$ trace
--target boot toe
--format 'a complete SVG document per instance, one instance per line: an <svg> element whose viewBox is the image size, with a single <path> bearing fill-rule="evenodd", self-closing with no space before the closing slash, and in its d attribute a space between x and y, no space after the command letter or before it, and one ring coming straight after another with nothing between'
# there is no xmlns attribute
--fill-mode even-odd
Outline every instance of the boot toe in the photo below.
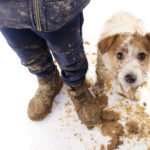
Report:
<svg viewBox="0 0 150 150"><path fill-rule="evenodd" d="M83 106L78 113L80 119L85 125L90 126L94 126L100 119L100 109L98 109L98 107L96 105L92 104L91 105Z"/></svg>
<svg viewBox="0 0 150 150"><path fill-rule="evenodd" d="M45 102L38 99L32 99L29 104L28 107L28 115L30 119L36 121L36 120L40 120L44 119L47 114L51 111L51 105L47 105L47 103L43 103Z"/></svg>

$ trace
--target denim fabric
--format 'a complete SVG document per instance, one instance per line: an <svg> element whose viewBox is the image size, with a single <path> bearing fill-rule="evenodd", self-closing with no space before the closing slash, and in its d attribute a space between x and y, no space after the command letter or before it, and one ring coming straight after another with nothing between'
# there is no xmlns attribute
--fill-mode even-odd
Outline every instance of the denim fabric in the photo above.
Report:
<svg viewBox="0 0 150 150"><path fill-rule="evenodd" d="M49 32L58 30L59 29L69 22L76 16L80 13L89 2L91 0L0 0L0 28L7 28L24 29L22 28L34 29L40 31L45 31Z"/></svg>
<svg viewBox="0 0 150 150"><path fill-rule="evenodd" d="M85 75L87 71L88 67L87 61L84 50L83 43L82 34L83 14L81 13L70 22L58 30L57 31L49 32L41 32L36 30L26 29L1 29L1 31L8 43L17 54L20 57L22 64L28 67L30 72L36 75L40 76L51 75L52 73L56 68L56 66L54 65L52 57L50 51L54 54L53 55L57 61L61 69L62 77L63 79L68 85L77 84L85 80Z"/></svg>

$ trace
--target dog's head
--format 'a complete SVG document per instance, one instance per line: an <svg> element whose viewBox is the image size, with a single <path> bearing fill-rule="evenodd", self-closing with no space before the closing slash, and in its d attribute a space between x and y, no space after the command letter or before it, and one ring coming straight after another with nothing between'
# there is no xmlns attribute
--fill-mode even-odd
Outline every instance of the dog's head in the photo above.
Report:
<svg viewBox="0 0 150 150"><path fill-rule="evenodd" d="M112 70L115 75L115 77L119 82L122 86L129 87L137 87L142 84L145 79L148 69L149 65L150 49L150 34L145 34L147 35L143 36L137 33L132 34L128 33L123 33L125 34L116 34L105 38L101 40L98 44L98 48L101 52L102 55L106 53L109 57L110 67L111 65Z"/></svg>

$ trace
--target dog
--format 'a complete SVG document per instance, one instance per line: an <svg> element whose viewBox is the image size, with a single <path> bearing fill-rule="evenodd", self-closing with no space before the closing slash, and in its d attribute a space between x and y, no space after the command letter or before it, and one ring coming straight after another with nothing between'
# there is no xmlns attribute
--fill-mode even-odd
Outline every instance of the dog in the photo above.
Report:
<svg viewBox="0 0 150 150"><path fill-rule="evenodd" d="M101 95L104 90L104 86L106 81L115 80L116 84L120 84L121 89L129 99L135 100L139 100L139 96L138 92L140 87L147 81L147 73L149 69L150 51L150 33L145 34L143 30L143 26L142 22L131 14L124 12L120 12L114 16L107 21L104 26L104 30L100 36L97 46L97 61L96 70L97 80L94 87L94 91L96 96Z"/></svg>

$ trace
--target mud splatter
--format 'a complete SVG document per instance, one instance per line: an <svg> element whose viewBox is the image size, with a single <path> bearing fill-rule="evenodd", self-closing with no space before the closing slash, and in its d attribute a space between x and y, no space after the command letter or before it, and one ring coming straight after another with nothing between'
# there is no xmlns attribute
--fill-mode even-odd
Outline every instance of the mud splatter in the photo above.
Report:
<svg viewBox="0 0 150 150"><path fill-rule="evenodd" d="M115 121L119 120L119 113L117 113L113 111L102 111L101 118L102 121L110 122L111 121Z"/></svg>
<svg viewBox="0 0 150 150"><path fill-rule="evenodd" d="M102 94L99 98L98 96L97 99L102 110L103 109L108 105L108 96L106 94Z"/></svg>
<svg viewBox="0 0 150 150"><path fill-rule="evenodd" d="M85 46L86 45L90 45L91 44L87 41L84 41Z"/></svg>
<svg viewBox="0 0 150 150"><path fill-rule="evenodd" d="M118 95L124 98L127 98L127 96L122 93L118 92L116 92Z"/></svg>
<svg viewBox="0 0 150 150"><path fill-rule="evenodd" d="M139 133L139 129L138 122L137 122L133 120L130 121L126 123L126 128L128 132L129 133L134 134L138 134Z"/></svg>
<svg viewBox="0 0 150 150"><path fill-rule="evenodd" d="M109 145L107 147L108 150L113 150L119 146L119 145L123 143L120 139L121 136L123 136L124 132L123 126L119 123L117 121L113 121L111 122L105 122L102 124L101 131L104 136L110 136L112 138Z"/></svg>
<svg viewBox="0 0 150 150"><path fill-rule="evenodd" d="M100 120L101 127L100 125L101 131L103 136L110 136L112 139L109 141L110 143L107 147L108 150L112 150L118 147L118 145L122 144L123 143L120 139L121 136L123 136L124 132L123 126L119 123L116 121L118 121L120 117L119 113L111 110L105 110L105 109L108 104L108 96L104 94L100 96L98 100L99 100L99 104L101 107L101 119L100 117L101 121ZM105 147L103 148L101 145L101 149L103 150Z"/></svg>
<svg viewBox="0 0 150 150"><path fill-rule="evenodd" d="M100 150L106 150L104 145L102 143Z"/></svg>
<svg viewBox="0 0 150 150"><path fill-rule="evenodd" d="M93 51L92 55L96 55L95 51L94 53Z"/></svg>
<svg viewBox="0 0 150 150"><path fill-rule="evenodd" d="M108 79L105 83L105 91L108 92L109 92L112 87L111 81L109 80Z"/></svg>
<svg viewBox="0 0 150 150"><path fill-rule="evenodd" d="M147 105L144 101L143 106L145 106L146 108Z"/></svg>

